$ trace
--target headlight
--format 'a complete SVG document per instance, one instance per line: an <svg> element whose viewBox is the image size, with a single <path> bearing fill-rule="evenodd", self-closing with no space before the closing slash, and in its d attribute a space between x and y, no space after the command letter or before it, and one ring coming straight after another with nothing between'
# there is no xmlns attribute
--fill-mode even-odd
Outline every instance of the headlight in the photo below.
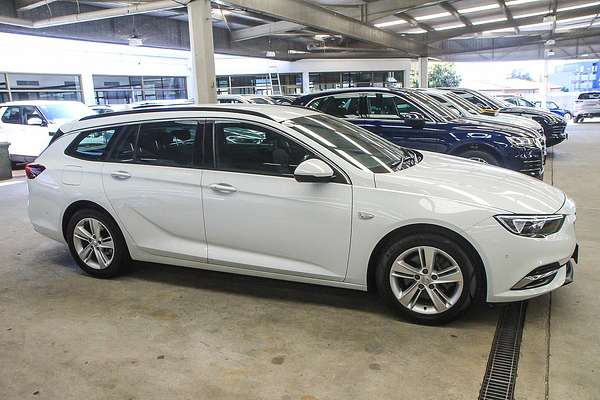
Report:
<svg viewBox="0 0 600 400"><path fill-rule="evenodd" d="M498 215L494 217L498 222L508 230L516 235L533 238L542 238L555 233L561 229L566 215Z"/></svg>
<svg viewBox="0 0 600 400"><path fill-rule="evenodd" d="M521 137L507 136L507 139L511 145L518 147L537 147L537 145L535 139L531 138Z"/></svg>

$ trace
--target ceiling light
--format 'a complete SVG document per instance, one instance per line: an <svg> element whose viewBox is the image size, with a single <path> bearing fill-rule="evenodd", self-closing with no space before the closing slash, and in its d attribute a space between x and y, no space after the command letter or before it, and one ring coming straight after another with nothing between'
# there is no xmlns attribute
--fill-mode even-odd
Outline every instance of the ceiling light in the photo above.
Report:
<svg viewBox="0 0 600 400"><path fill-rule="evenodd" d="M508 6L518 5L525 4L538 1L542 1L540 0L511 0L513 1L508 1L505 3L507 7Z"/></svg>
<svg viewBox="0 0 600 400"><path fill-rule="evenodd" d="M128 38L128 42L129 46L137 47L142 46L143 46L143 40L137 36L135 35L133 35Z"/></svg>
<svg viewBox="0 0 600 400"><path fill-rule="evenodd" d="M582 57L588 57L591 55L587 53L585 54L579 55Z"/></svg>
<svg viewBox="0 0 600 400"><path fill-rule="evenodd" d="M546 51L548 52L546 52L548 56L554 56L555 54L554 50L550 49L548 50Z"/></svg>
<svg viewBox="0 0 600 400"><path fill-rule="evenodd" d="M479 25L491 23L500 22L506 21L507 19L506 17L502 17L500 18L488 19L486 20L472 21L472 24L475 25Z"/></svg>
<svg viewBox="0 0 600 400"><path fill-rule="evenodd" d="M567 11L572 10L583 8L591 7L593 6L600 5L600 1L595 1L597 2L592 2L581 4L576 5L567 7L559 8L558 7L557 12Z"/></svg>
<svg viewBox="0 0 600 400"><path fill-rule="evenodd" d="M382 28L406 23L406 21L404 20L398 19L398 20L380 23L374 25L375 27Z"/></svg>
<svg viewBox="0 0 600 400"><path fill-rule="evenodd" d="M521 29L526 28L524 29L532 28L548 26L553 24L553 22L541 22L543 23L539 23L524 25L519 25L518 28Z"/></svg>
<svg viewBox="0 0 600 400"><path fill-rule="evenodd" d="M488 4L490 5L486 5L468 8L463 9L459 9L457 10L460 14L464 14L482 11L499 8L499 4Z"/></svg>
<svg viewBox="0 0 600 400"><path fill-rule="evenodd" d="M444 17L452 15L448 12L441 12L443 13L439 13L422 16L418 17L414 17L414 19L418 21L422 21L434 19Z"/></svg>
<svg viewBox="0 0 600 400"><path fill-rule="evenodd" d="M436 31L440 31L452 29L464 27L465 25L461 23L459 24L448 25L444 26L434 27L432 28Z"/></svg>
<svg viewBox="0 0 600 400"><path fill-rule="evenodd" d="M546 15L548 16L544 16L542 21L544 22L542 23L554 23L556 20L556 15Z"/></svg>
<svg viewBox="0 0 600 400"><path fill-rule="evenodd" d="M534 12L530 13L515 15L514 14L513 19L517 19L526 18L534 16L544 15L547 14L548 11L547 10L543 10L543 11Z"/></svg>
<svg viewBox="0 0 600 400"><path fill-rule="evenodd" d="M587 15L579 17L575 17L571 18L563 19L558 20L558 23L565 23L575 21L595 18L596 15L594 14L590 14L592 15Z"/></svg>
<svg viewBox="0 0 600 400"><path fill-rule="evenodd" d="M307 54L310 52L297 50L291 49L289 49L288 52L288 54Z"/></svg>
<svg viewBox="0 0 600 400"><path fill-rule="evenodd" d="M269 50L270 51L266 51L266 57L275 57L276 55L275 51Z"/></svg>
<svg viewBox="0 0 600 400"><path fill-rule="evenodd" d="M552 46L556 44L556 41L554 39L550 39L545 42L545 46Z"/></svg>

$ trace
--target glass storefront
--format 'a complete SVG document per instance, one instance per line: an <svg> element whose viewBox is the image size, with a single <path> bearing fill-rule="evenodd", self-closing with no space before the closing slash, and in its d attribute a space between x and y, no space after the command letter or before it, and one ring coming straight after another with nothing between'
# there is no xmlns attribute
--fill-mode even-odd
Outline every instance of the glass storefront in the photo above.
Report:
<svg viewBox="0 0 600 400"><path fill-rule="evenodd" d="M186 77L160 76L123 76L101 75L94 75L93 78L96 104L106 105L111 104L128 104L141 101L150 100L164 100L187 99Z"/></svg>
<svg viewBox="0 0 600 400"><path fill-rule="evenodd" d="M83 101L82 89L79 75L39 74L5 73L0 73L0 102L23 100L66 100Z"/></svg>
<svg viewBox="0 0 600 400"><path fill-rule="evenodd" d="M221 75L217 76L217 90L218 94L254 94L258 95L287 94L293 94L302 93L302 73L290 73L288 74L265 74L243 75Z"/></svg>
<svg viewBox="0 0 600 400"><path fill-rule="evenodd" d="M311 92L340 88L357 87L403 87L404 77L404 71L356 71L352 72L317 72L309 74L309 85Z"/></svg>

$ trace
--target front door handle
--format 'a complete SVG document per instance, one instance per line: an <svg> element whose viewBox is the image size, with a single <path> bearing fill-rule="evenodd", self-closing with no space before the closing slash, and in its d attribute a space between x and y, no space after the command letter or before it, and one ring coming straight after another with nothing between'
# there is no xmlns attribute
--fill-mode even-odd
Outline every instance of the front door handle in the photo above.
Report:
<svg viewBox="0 0 600 400"><path fill-rule="evenodd" d="M236 192L237 190L234 186L224 183L215 183L215 184L208 185L213 191L221 193L225 193L227 194Z"/></svg>
<svg viewBox="0 0 600 400"><path fill-rule="evenodd" d="M128 172L124 171L114 171L116 172L112 172L111 175L114 179L121 180L126 180L130 178L131 178L131 176Z"/></svg>

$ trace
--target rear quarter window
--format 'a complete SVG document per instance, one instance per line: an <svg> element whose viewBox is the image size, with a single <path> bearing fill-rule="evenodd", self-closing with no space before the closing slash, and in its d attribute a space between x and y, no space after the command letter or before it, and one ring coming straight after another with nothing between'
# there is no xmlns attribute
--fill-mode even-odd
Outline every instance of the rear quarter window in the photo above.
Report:
<svg viewBox="0 0 600 400"><path fill-rule="evenodd" d="M117 135L118 131L124 128L119 127L111 127L109 128L102 128L83 132L77 136L77 137L67 149L65 154L78 158L88 160L103 160L108 151L110 144Z"/></svg>

